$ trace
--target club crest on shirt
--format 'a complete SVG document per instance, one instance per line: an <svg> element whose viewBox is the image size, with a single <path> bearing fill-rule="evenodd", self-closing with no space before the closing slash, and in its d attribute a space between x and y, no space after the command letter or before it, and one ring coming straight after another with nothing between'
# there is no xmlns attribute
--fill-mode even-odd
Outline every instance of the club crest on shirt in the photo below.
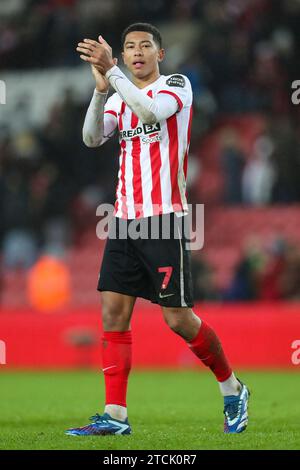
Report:
<svg viewBox="0 0 300 470"><path fill-rule="evenodd" d="M185 80L183 76L176 74L177 75L172 75L166 82L167 85L169 86L180 87L184 88L185 84Z"/></svg>

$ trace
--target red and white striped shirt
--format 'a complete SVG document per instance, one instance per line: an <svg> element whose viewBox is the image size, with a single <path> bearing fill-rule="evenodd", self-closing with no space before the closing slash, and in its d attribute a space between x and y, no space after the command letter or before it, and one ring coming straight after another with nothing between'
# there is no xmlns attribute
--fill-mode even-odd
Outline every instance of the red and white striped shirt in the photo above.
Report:
<svg viewBox="0 0 300 470"><path fill-rule="evenodd" d="M115 121L115 126L119 131L120 148L118 181L116 193L115 216L126 219L132 219L174 212L187 212L186 188L187 162L191 131L192 111L192 89L188 78L182 75L161 75L156 81L140 90L152 98L161 93L169 94L175 98L178 104L178 111L167 119L153 124L143 124L120 97L118 93L114 93L107 101L105 105L104 122L104 132L106 127L105 123L106 119L110 121L110 131L112 116ZM109 137L104 135L104 142Z"/></svg>

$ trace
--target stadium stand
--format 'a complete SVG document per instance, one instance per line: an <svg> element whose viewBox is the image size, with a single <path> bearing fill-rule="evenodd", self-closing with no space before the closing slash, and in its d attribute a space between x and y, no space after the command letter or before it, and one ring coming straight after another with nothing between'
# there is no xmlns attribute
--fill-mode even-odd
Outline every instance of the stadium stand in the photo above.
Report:
<svg viewBox="0 0 300 470"><path fill-rule="evenodd" d="M12 0L0 3L0 79L7 83L7 104L0 107L0 230L1 250L0 295L1 308L14 309L28 305L27 280L30 270L44 253L60 259L68 269L71 277L72 294L69 305L82 306L97 305L99 301L95 287L104 243L95 237L96 207L101 202L113 203L117 169L117 142L111 142L99 150L86 149L81 141L82 122L93 87L93 80L88 68L81 65L75 51L76 42L87 35L95 38L100 31L118 53L121 30L133 19L152 21L162 30L168 54L161 72L170 73L175 70L188 76L194 89L194 120L192 134L189 194L191 202L205 204L205 247L193 256L206 269L210 293L201 293L199 299L237 300L230 289L249 245L254 244L266 269L270 260L270 253L276 257L280 246L288 261L285 268L291 272L291 258L297 259L297 247L300 242L300 181L299 108L291 103L291 83L299 77L299 33L300 6L296 0L272 2L268 0L244 2L238 0L198 2L165 1L161 2L132 1L125 11L119 0L101 2L72 0ZM281 298L300 298L299 289L292 292L281 291ZM254 298L260 298L261 290L255 289Z"/></svg>

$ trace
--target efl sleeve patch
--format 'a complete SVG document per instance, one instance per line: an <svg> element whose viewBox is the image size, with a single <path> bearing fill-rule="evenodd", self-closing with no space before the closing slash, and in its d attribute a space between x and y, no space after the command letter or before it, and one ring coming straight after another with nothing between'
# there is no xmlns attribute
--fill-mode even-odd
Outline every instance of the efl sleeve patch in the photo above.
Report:
<svg viewBox="0 0 300 470"><path fill-rule="evenodd" d="M183 76L179 75L172 75L166 82L168 86L179 87L184 88L185 84L185 80Z"/></svg>

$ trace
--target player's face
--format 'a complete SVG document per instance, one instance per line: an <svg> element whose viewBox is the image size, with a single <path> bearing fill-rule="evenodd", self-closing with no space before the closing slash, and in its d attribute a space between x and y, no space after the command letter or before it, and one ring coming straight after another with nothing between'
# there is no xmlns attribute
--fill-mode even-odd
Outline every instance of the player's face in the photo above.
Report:
<svg viewBox="0 0 300 470"><path fill-rule="evenodd" d="M124 49L122 53L123 61L131 73L135 76L139 78L147 77L158 69L158 64L164 59L164 50L159 48L159 47L153 39L153 37L151 33L140 31L127 33L124 45Z"/></svg>

